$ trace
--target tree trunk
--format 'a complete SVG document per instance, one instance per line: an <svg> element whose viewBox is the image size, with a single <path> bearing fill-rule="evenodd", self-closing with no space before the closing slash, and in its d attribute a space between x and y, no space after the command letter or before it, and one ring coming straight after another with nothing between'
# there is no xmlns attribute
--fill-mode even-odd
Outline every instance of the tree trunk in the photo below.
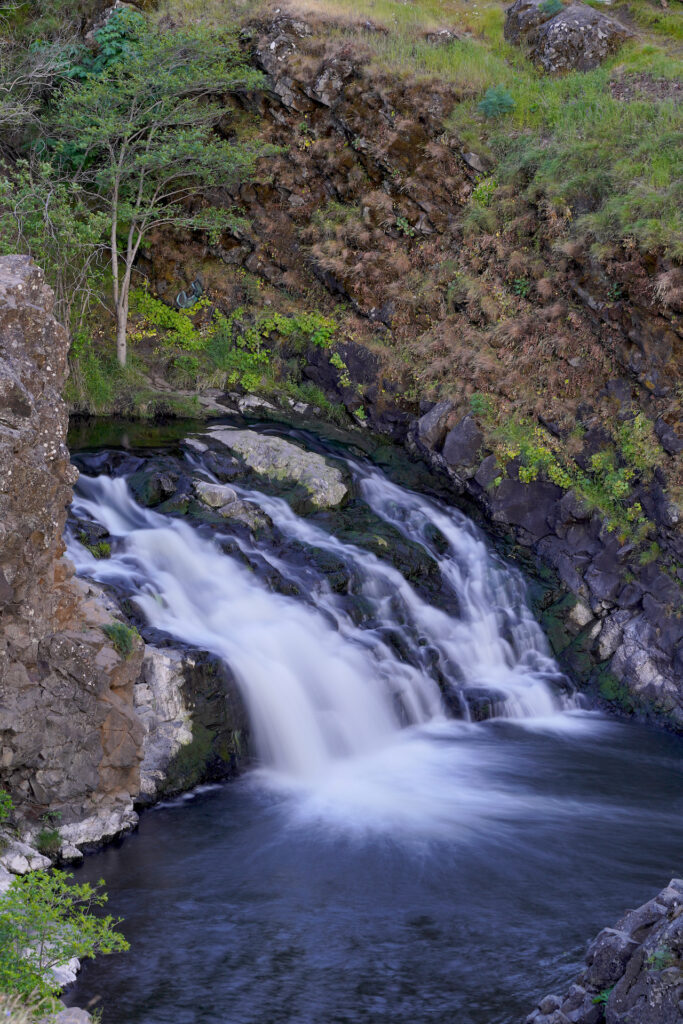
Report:
<svg viewBox="0 0 683 1024"><path fill-rule="evenodd" d="M117 360L121 366L125 366L127 357L127 324L128 314L127 303L120 302L116 308L116 348Z"/></svg>

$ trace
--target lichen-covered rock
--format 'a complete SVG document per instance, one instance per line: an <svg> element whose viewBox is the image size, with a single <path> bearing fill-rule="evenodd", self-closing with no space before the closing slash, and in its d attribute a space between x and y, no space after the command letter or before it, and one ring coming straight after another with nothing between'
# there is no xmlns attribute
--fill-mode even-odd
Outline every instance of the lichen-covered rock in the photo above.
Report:
<svg viewBox="0 0 683 1024"><path fill-rule="evenodd" d="M9 791L21 817L36 821L46 810L60 811L65 827L87 820L133 815L132 802L138 791L142 730L133 710L132 689L143 656L139 640L128 658L121 656L101 628L113 621L97 589L73 578L73 566L63 558L62 534L75 473L66 447L67 411L60 396L67 370L68 337L52 315L53 297L39 268L26 256L0 258L0 785Z"/></svg>
<svg viewBox="0 0 683 1024"><path fill-rule="evenodd" d="M573 4L540 26L535 34L529 54L532 60L540 64L546 72L553 73L561 71L588 71L598 66L610 55L616 52L631 34L624 26L583 4Z"/></svg>
<svg viewBox="0 0 683 1024"><path fill-rule="evenodd" d="M218 427L211 430L211 436L237 454L246 466L260 477L281 484L287 484L301 489L315 510L338 506L347 498L348 490L342 472L319 455L302 449L288 441L275 436L262 434L249 430L234 430Z"/></svg>
<svg viewBox="0 0 683 1024"><path fill-rule="evenodd" d="M635 910L629 911L611 928L604 929L589 945L586 956L587 969L580 975L564 997L553 995L545 997L527 1019L527 1024L663 1024L680 1024L683 1016L683 879L673 879L667 887L652 900Z"/></svg>
<svg viewBox="0 0 683 1024"><path fill-rule="evenodd" d="M554 16L546 10L548 0L517 0L507 9L504 27L504 39L514 44L529 43L533 41L540 26Z"/></svg>

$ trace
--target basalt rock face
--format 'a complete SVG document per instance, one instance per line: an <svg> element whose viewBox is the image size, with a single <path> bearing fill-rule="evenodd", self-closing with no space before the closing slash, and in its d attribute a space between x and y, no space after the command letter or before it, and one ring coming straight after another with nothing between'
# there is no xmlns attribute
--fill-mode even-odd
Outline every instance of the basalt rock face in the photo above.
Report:
<svg viewBox="0 0 683 1024"><path fill-rule="evenodd" d="M95 589L73 578L73 569L63 555L62 534L76 472L71 466L66 446L67 412L60 395L67 371L68 337L52 316L52 295L40 270L25 256L0 258L0 786L9 791L21 816L34 821L47 810L59 812L67 828L88 820L92 835L112 834L133 821L132 798L138 793L143 731L133 709L133 686L143 657L140 643L127 659L120 655L101 629L113 621Z"/></svg>
<svg viewBox="0 0 683 1024"><path fill-rule="evenodd" d="M683 1017L683 879L673 879L668 886L653 899L637 909L628 911L613 927L603 929L588 947L586 958L586 970L578 977L565 996L547 995L527 1019L527 1024L679 1024Z"/></svg>
<svg viewBox="0 0 683 1024"><path fill-rule="evenodd" d="M534 575L533 563L553 567L555 583L546 582L537 608L554 652L565 669L598 697L628 712L641 714L683 731L683 622L680 614L682 589L680 578L656 564L633 559L633 547L608 529L603 517L586 505L572 490L566 491L548 480L522 481L518 458L501 467L472 415L460 419L452 403L442 402L412 424L407 445L450 479L458 493L472 499L498 531L513 539L518 548L526 549L531 557L529 568ZM643 490L642 502L652 509L662 550L677 551L680 538L678 512L661 493L659 510L655 512L657 482ZM439 411L441 428L436 436L432 426Z"/></svg>

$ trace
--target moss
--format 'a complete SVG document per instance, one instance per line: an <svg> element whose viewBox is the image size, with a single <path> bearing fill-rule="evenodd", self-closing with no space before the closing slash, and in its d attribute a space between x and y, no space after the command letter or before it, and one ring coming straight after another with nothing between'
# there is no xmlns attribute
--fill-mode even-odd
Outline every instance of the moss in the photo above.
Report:
<svg viewBox="0 0 683 1024"><path fill-rule="evenodd" d="M136 641L140 639L139 633L135 627L130 627L121 622L114 622L102 627L102 631L111 641L115 649L122 657L127 658L131 655L136 645Z"/></svg>
<svg viewBox="0 0 683 1024"><path fill-rule="evenodd" d="M167 771L167 778L164 788L167 792L174 792L187 790L198 784L205 777L209 763L214 755L213 745L216 734L195 720L192 726L192 739L190 743L181 747L172 760Z"/></svg>
<svg viewBox="0 0 683 1024"><path fill-rule="evenodd" d="M608 669L604 669L597 675L597 682L599 694L602 698L620 709L629 713L633 713L635 706L633 697L625 685L612 673Z"/></svg>

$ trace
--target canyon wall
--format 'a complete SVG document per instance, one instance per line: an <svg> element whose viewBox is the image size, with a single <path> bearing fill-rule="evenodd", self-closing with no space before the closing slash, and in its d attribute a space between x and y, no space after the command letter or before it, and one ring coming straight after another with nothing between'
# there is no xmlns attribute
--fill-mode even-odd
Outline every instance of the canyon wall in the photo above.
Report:
<svg viewBox="0 0 683 1024"><path fill-rule="evenodd" d="M259 135L280 148L258 182L243 186L234 198L247 213L248 227L214 245L185 234L154 237L140 264L158 295L169 296L198 275L220 308L318 308L337 317L341 327L334 357L320 348L306 352L300 372L302 385L320 387L331 402L342 404L358 421L405 443L451 481L454 494L475 502L484 524L544 587L538 608L555 653L579 684L610 706L683 729L683 660L680 407L675 384L681 362L682 270L671 261L622 243L598 259L586 238L572 237L572 215L523 197L523 188L497 187L491 163L460 141L448 118L460 95L450 83L392 74L377 67L359 40L342 39L322 17L295 18L284 14L244 33L255 64L268 75L268 88L249 112L259 117ZM576 476L591 477L595 455L630 473L627 502L605 493L601 508L504 452L520 418L539 434L532 442L559 452ZM502 196L498 223L491 228L472 196L483 178ZM635 421L647 436L634 464L627 464L618 441ZM608 506L621 503L638 522L609 523ZM276 355L284 362L296 356L285 344ZM368 21L363 30L368 40L379 30Z"/></svg>
<svg viewBox="0 0 683 1024"><path fill-rule="evenodd" d="M77 472L71 466L66 445L67 411L60 394L67 374L68 337L52 315L53 298L41 271L27 256L0 258L0 785L9 792L23 817L36 822L47 810L60 814L67 827L77 822L92 839L112 835L135 820L132 799L138 793L143 731L133 709L133 686L142 662L142 644L138 642L129 657L121 656L101 628L113 621L92 587L73 578L73 569L63 555L63 530Z"/></svg>

